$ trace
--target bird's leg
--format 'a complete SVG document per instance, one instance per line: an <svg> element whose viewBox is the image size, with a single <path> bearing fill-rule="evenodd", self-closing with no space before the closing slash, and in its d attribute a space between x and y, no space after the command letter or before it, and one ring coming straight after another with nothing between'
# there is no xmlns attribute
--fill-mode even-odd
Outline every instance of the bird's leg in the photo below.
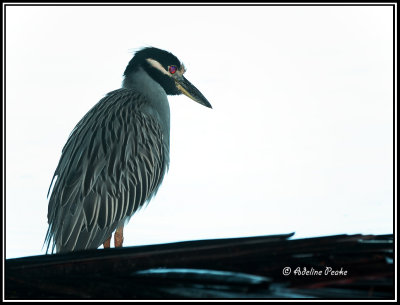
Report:
<svg viewBox="0 0 400 305"><path fill-rule="evenodd" d="M123 230L124 226L120 226L122 227L117 228L114 235L114 243L115 247L122 247L123 241Z"/></svg>
<svg viewBox="0 0 400 305"><path fill-rule="evenodd" d="M104 249L109 248L110 248L111 236L110 234L110 236L103 244Z"/></svg>

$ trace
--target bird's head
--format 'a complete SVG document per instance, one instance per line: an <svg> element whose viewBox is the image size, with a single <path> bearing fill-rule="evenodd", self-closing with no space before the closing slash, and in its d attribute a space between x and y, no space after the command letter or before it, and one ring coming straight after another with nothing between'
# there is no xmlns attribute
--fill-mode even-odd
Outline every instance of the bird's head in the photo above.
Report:
<svg viewBox="0 0 400 305"><path fill-rule="evenodd" d="M124 75L125 77L137 70L141 67L157 82L163 87L167 95L175 95L184 94L193 100L207 107L212 108L212 106L199 90L186 79L183 75L186 72L185 67L176 56L171 53L164 50L152 47L148 47L137 51L125 70Z"/></svg>

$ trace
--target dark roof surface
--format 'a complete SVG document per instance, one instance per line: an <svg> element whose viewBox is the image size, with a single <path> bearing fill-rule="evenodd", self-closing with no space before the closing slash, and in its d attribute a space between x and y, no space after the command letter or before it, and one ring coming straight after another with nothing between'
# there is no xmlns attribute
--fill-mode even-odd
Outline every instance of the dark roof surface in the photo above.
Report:
<svg viewBox="0 0 400 305"><path fill-rule="evenodd" d="M244 298L259 299L313 298L332 299L394 299L393 235L342 235L297 239L291 239L293 234L281 235L191 241L154 245L84 251L67 254L44 255L5 260L5 299L147 299L240 299ZM284 275L288 270L291 274Z"/></svg>

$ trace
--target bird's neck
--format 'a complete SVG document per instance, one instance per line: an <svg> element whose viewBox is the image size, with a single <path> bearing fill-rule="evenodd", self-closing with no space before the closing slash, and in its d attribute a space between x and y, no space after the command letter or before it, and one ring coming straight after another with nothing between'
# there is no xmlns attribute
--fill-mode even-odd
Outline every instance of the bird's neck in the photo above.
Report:
<svg viewBox="0 0 400 305"><path fill-rule="evenodd" d="M166 95L164 90L144 69L140 67L140 68L136 70L131 72L127 75L126 75L122 85L123 88L131 89L135 89L137 91L150 98L152 98L154 94L162 94L162 91Z"/></svg>
<svg viewBox="0 0 400 305"><path fill-rule="evenodd" d="M140 68L138 70L134 71L127 75L126 75L122 85L123 88L134 90L142 94L145 99L145 102L141 110L147 114L155 118L160 123L163 133L165 142L169 148L170 117L170 110L166 92L159 83L154 80L144 69Z"/></svg>

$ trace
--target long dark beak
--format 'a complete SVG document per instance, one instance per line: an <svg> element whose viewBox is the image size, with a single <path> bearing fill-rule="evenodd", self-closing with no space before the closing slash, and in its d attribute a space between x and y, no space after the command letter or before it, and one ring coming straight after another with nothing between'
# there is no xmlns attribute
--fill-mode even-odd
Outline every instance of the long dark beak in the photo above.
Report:
<svg viewBox="0 0 400 305"><path fill-rule="evenodd" d="M209 108L212 108L211 104L208 101L198 89L187 80L184 76L180 76L180 77L175 78L175 82L177 89L187 96L200 104L205 106Z"/></svg>

